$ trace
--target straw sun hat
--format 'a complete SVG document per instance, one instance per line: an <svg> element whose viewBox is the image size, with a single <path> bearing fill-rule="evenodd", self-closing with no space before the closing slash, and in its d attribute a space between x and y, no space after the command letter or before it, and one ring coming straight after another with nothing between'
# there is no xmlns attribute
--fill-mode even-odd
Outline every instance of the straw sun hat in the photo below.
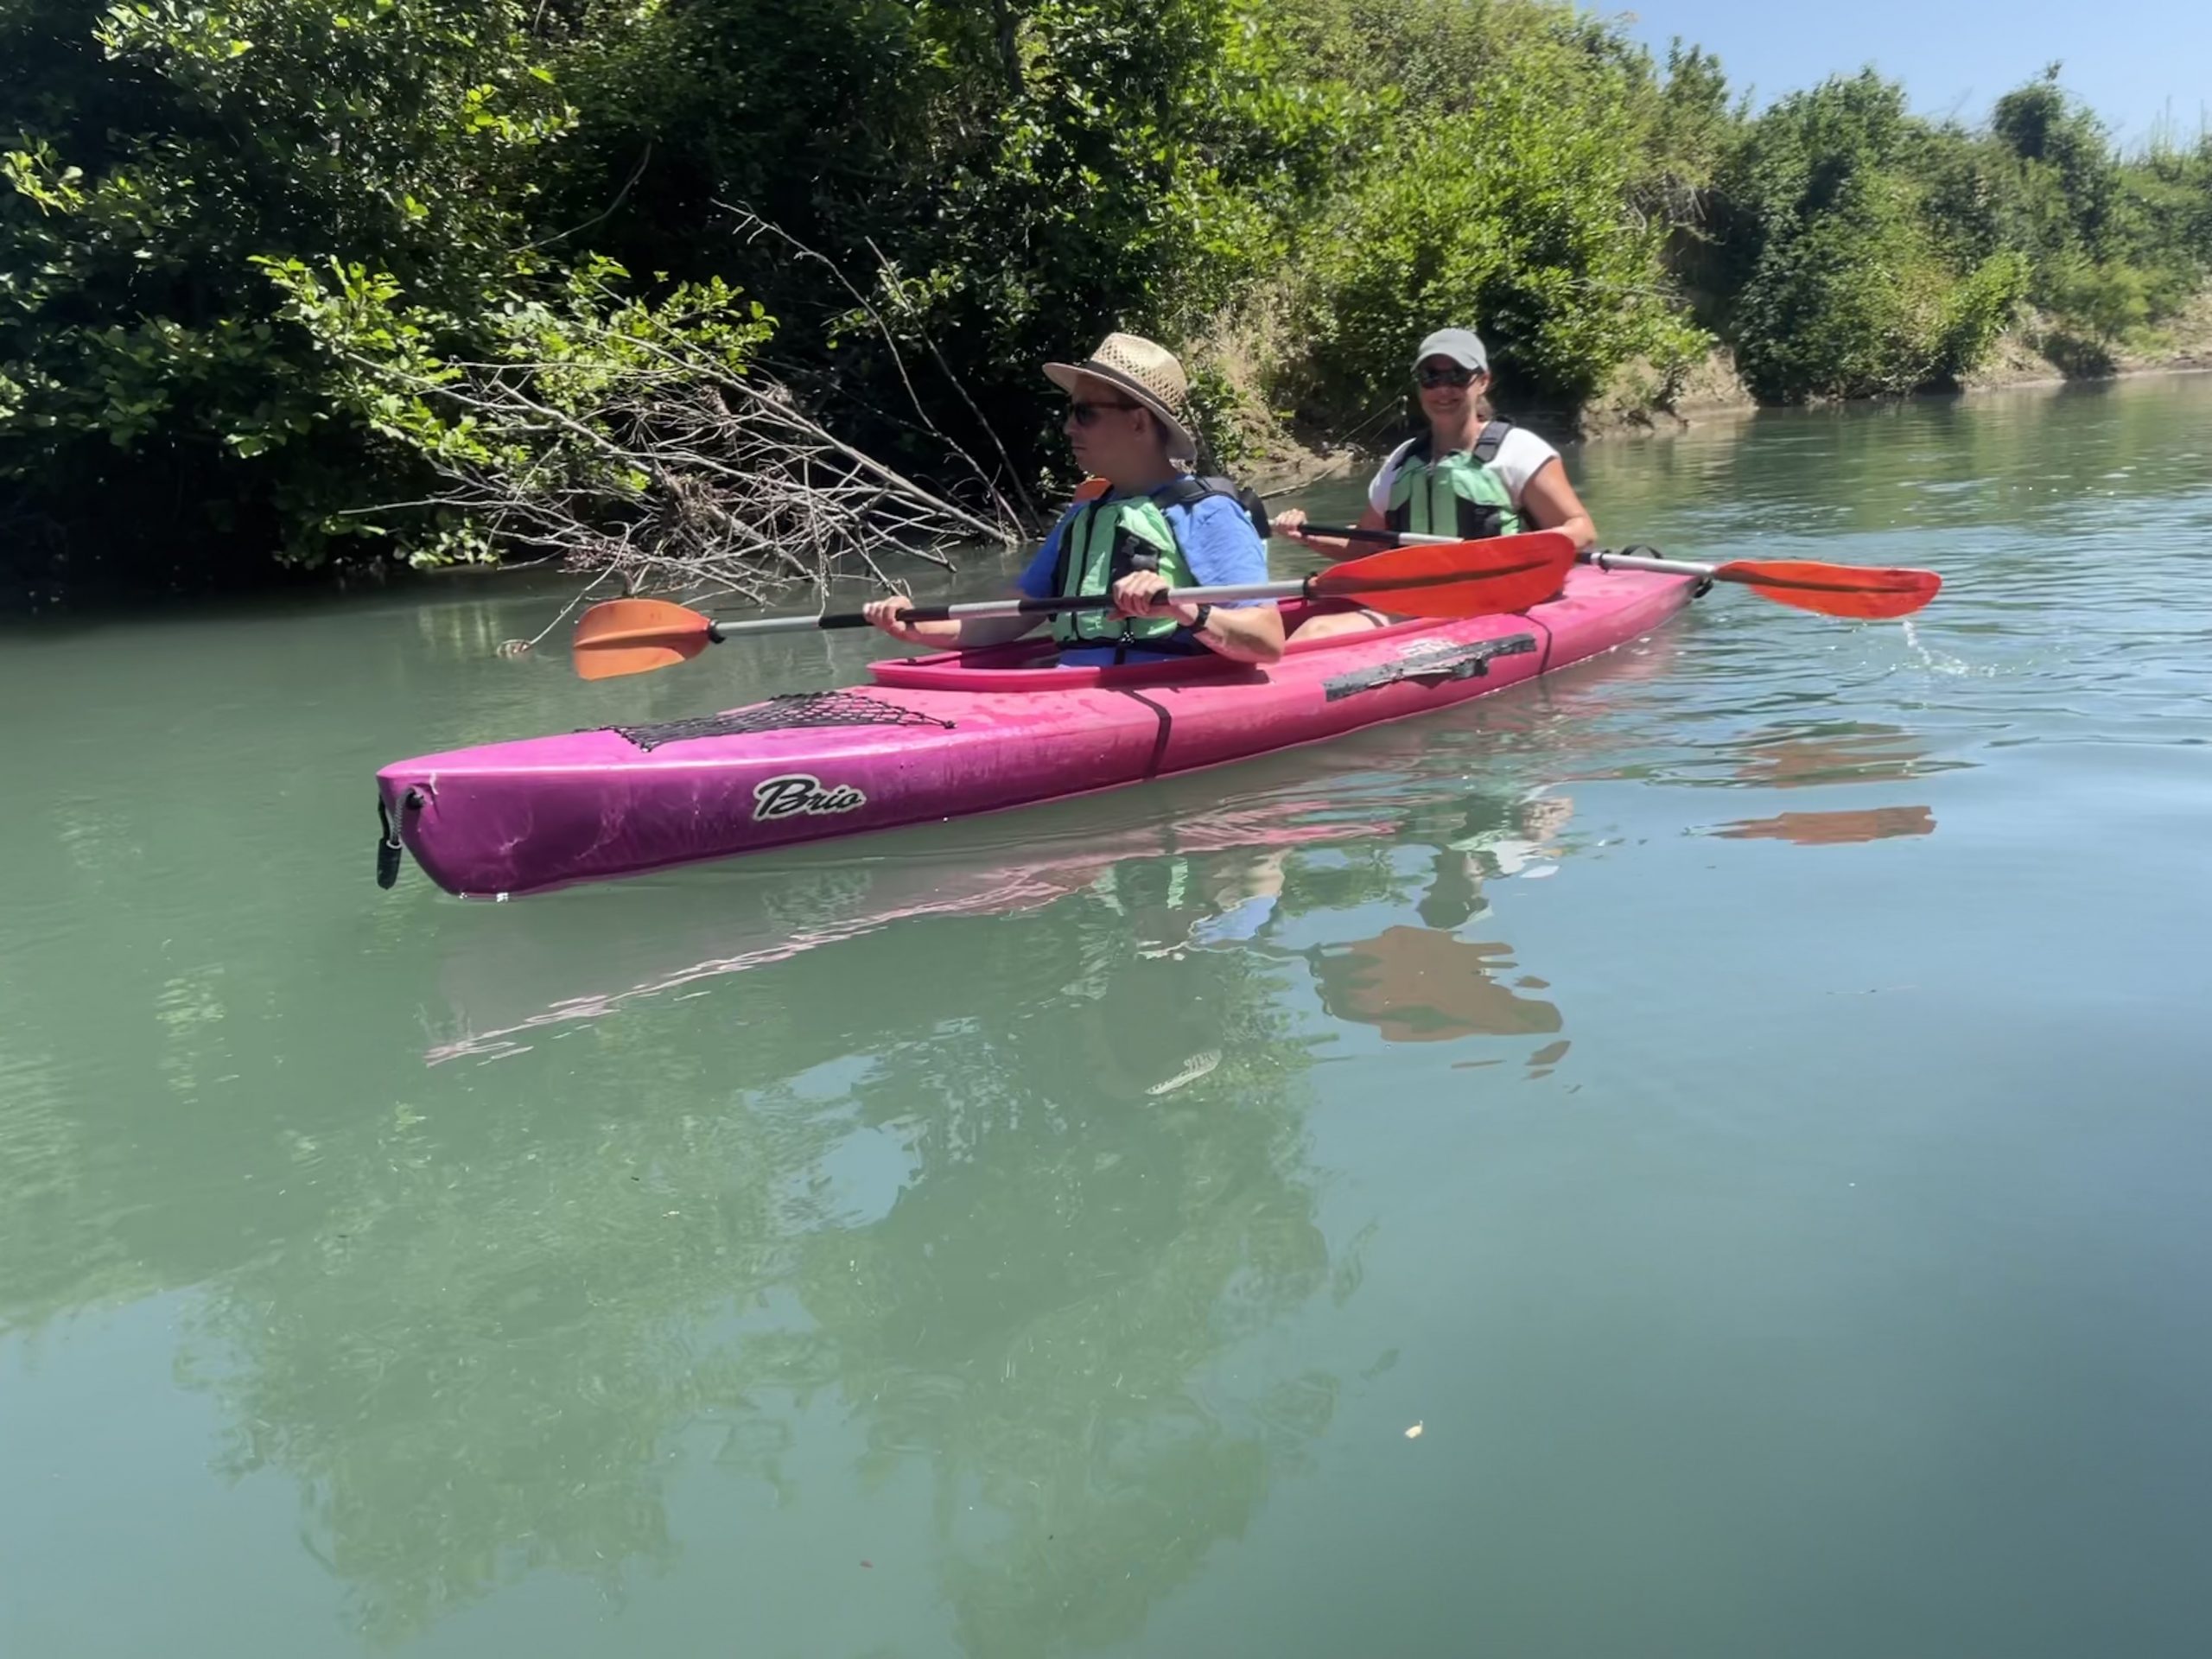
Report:
<svg viewBox="0 0 2212 1659"><path fill-rule="evenodd" d="M1071 395L1077 395L1078 379L1084 378L1111 384L1158 418L1168 430L1170 458L1183 461L1194 460L1198 444L1186 423L1188 385L1184 370L1176 357L1154 342L1131 334L1110 333L1087 359L1079 364L1048 363L1044 366L1046 377Z"/></svg>

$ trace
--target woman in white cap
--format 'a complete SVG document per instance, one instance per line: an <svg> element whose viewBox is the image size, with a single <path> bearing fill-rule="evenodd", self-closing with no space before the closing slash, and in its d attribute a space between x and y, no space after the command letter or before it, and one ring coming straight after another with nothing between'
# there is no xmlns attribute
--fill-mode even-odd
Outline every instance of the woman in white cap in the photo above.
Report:
<svg viewBox="0 0 2212 1659"><path fill-rule="evenodd" d="M1172 588L1267 582L1265 543L1243 504L1186 470L1198 447L1186 423L1187 382L1178 359L1152 340L1115 333L1081 364L1048 363L1044 372L1072 399L1062 426L1079 466L1105 489L1088 489L1067 509L1020 581L1019 592L1032 598L1112 593L1114 610L1058 613L1050 619L1062 664L1085 666L1152 661L1208 651L1238 662L1268 664L1280 658L1284 643L1281 618L1271 601L1154 607L1153 595ZM958 621L907 623L908 600L893 595L864 607L871 624L898 639L944 648L976 649L1019 639L1046 618L981 618Z"/></svg>
<svg viewBox="0 0 2212 1659"><path fill-rule="evenodd" d="M1595 524L1568 480L1557 450L1540 437L1507 421L1490 418L1484 396L1490 384L1485 348L1476 334L1446 327L1423 340L1415 356L1414 376L1428 429L1397 447L1384 461L1369 486L1370 504L1358 526L1480 538L1540 529L1563 530L1580 550L1596 545ZM1365 609L1318 616L1297 629L1301 639L1386 626L1397 618ZM1276 531L1342 557L1373 548L1305 533L1306 513L1293 508L1274 518Z"/></svg>

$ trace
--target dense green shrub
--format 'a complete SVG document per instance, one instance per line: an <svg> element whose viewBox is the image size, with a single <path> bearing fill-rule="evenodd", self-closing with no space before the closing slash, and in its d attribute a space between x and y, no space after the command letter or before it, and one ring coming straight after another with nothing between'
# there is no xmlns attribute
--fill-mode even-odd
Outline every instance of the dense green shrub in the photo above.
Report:
<svg viewBox="0 0 2212 1659"><path fill-rule="evenodd" d="M1978 360L2025 291L2029 266L2021 253L1961 231L1946 238L1930 207L1931 188L1911 163L1923 153L1924 131L1907 113L1901 88L1868 73L1785 98L1749 126L1724 175L1732 210L1732 298L1726 321L1740 371L1757 395L1770 401L1896 393L1954 380Z"/></svg>
<svg viewBox="0 0 2212 1659"><path fill-rule="evenodd" d="M1549 0L0 0L0 523L18 565L29 545L168 582L261 577L282 562L449 556L475 543L436 513L362 510L419 496L428 427L378 416L361 359L404 348L302 304L302 271L386 291L426 359L496 358L550 305L594 339L643 308L670 327L696 314L674 295L741 294L778 320L747 347L851 439L942 487L973 483L948 446L981 456L1010 493L1042 499L1065 463L1041 362L1127 327L1185 347L1224 454L1255 397L1342 434L1402 397L1407 351L1431 327L1470 321L1493 342L1505 404L1572 411L1629 365L1662 390L1718 336L1764 400L1898 392L1955 380L2016 321L2072 363L2092 368L2177 312L2212 269L2212 137L2125 157L2052 72L1999 99L1982 128L1923 120L1877 75L1838 78L1755 114L1732 103L1719 62L1679 43L1658 63L1613 23ZM1210 348L1262 316L1268 339L1229 376Z"/></svg>
<svg viewBox="0 0 2212 1659"><path fill-rule="evenodd" d="M502 283L528 273L532 168L573 118L523 25L527 9L497 0L365 0L358 9L294 0L141 0L103 10L76 0L15 0L0 20L0 107L16 112L22 127L0 143L0 472L37 511L91 527L80 545L162 564L188 553L254 569L277 546L312 561L349 522L338 515L388 482L364 466L357 433L330 419L327 365L280 314L280 300L254 257L296 251L371 263L431 302L463 313L496 304Z"/></svg>

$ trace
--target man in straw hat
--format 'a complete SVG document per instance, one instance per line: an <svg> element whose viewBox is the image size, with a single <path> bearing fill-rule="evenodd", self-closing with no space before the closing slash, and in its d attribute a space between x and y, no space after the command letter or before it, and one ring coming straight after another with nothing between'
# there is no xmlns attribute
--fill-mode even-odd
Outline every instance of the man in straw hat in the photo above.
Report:
<svg viewBox="0 0 2212 1659"><path fill-rule="evenodd" d="M1153 596L1172 588L1266 582L1266 547L1249 512L1236 499L1192 476L1187 467L1198 448L1187 423L1187 381L1178 359L1152 340L1117 332L1080 364L1049 363L1044 372L1071 398L1063 427L1077 463L1106 489L1087 489L1065 512L1020 579L1019 592L1034 598L1112 594L1113 610L1056 613L1050 620L1062 664L1083 666L1160 660L1209 651L1236 661L1267 664L1281 658L1284 638L1281 616L1270 601L1155 606ZM910 624L903 619L912 602L895 595L870 602L865 612L874 627L910 643L972 649L1009 642L1033 630L1044 617L997 617Z"/></svg>

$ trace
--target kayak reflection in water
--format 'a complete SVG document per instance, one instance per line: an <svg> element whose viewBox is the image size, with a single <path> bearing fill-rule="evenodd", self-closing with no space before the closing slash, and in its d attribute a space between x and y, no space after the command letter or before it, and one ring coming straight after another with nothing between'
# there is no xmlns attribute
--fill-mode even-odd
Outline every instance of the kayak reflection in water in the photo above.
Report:
<svg viewBox="0 0 2212 1659"><path fill-rule="evenodd" d="M1224 985L1249 970L1220 963L1260 938L1277 911L1289 849L1121 860L1102 870L1079 899L1090 924L1081 927L1084 967L1077 981L1061 988L1070 1015L1072 1053L1091 1085L1110 1098L1132 1101L1179 1095L1252 1046L1224 1000Z"/></svg>
<svg viewBox="0 0 2212 1659"><path fill-rule="evenodd" d="M1152 596L1170 588L1258 583L1268 581L1264 543L1252 509L1226 480L1195 478L1187 466L1198 449L1187 422L1187 382L1179 359L1150 340L1115 333L1081 364L1048 363L1044 372L1071 397L1063 428L1077 463L1104 487L1088 486L1065 511L1017 585L1022 595L1036 598L1112 594L1114 610L1058 613L1049 620L1063 665L1087 666L1157 661L1210 652L1237 662L1266 664L1280 658L1285 640L1281 619L1272 601L1152 607ZM897 639L942 648L979 649L1020 639L1048 619L1018 616L908 623L909 599L891 595L864 607L870 624Z"/></svg>
<svg viewBox="0 0 2212 1659"><path fill-rule="evenodd" d="M1471 802L1455 836L1440 826L1408 830L1408 841L1434 840L1433 878L1416 908L1422 926L1393 924L1371 937L1322 944L1305 951L1322 1006L1333 1018L1373 1027L1388 1043L1427 1043L1470 1037L1556 1037L1564 1029L1560 1009L1548 999L1521 993L1546 988L1542 980L1513 974L1519 964L1514 947L1504 941L1463 938L1458 931L1489 908L1479 890L1490 875L1540 874L1558 855L1558 838L1573 814L1570 799L1538 791L1509 805L1478 798ZM1531 1077L1546 1075L1567 1050L1565 1042L1554 1042L1528 1056Z"/></svg>
<svg viewBox="0 0 2212 1659"><path fill-rule="evenodd" d="M1562 530L1584 550L1597 545L1594 523L1567 479L1557 449L1531 432L1492 416L1486 395L1490 382L1485 346L1469 329L1446 328L1429 335L1416 352L1414 374L1427 429L1398 446L1384 461L1370 485L1370 503L1357 526L1478 539L1539 530ZM1389 625L1402 619L1366 609L1317 616L1298 627L1298 638L1308 639ZM1362 550L1343 538L1307 535L1304 512L1293 508L1276 518L1275 531L1343 558Z"/></svg>
<svg viewBox="0 0 2212 1659"><path fill-rule="evenodd" d="M1572 800L1538 790L1529 794L1500 823L1486 804L1468 810L1458 836L1439 842L1434 853L1433 883L1416 907L1424 925L1437 931L1452 931L1472 918L1483 904L1479 890L1485 875L1514 876L1554 860L1557 837L1573 815Z"/></svg>
<svg viewBox="0 0 2212 1659"><path fill-rule="evenodd" d="M1128 915L1137 942L1137 955L1147 958L1179 957L1192 949L1220 948L1250 942L1274 916L1284 887L1284 868L1287 848L1262 853L1228 855L1216 861L1208 874L1195 875L1187 860L1177 855L1166 861L1166 889L1153 903L1126 896L1132 881L1122 866L1110 867L1091 887L1094 893L1111 907Z"/></svg>

